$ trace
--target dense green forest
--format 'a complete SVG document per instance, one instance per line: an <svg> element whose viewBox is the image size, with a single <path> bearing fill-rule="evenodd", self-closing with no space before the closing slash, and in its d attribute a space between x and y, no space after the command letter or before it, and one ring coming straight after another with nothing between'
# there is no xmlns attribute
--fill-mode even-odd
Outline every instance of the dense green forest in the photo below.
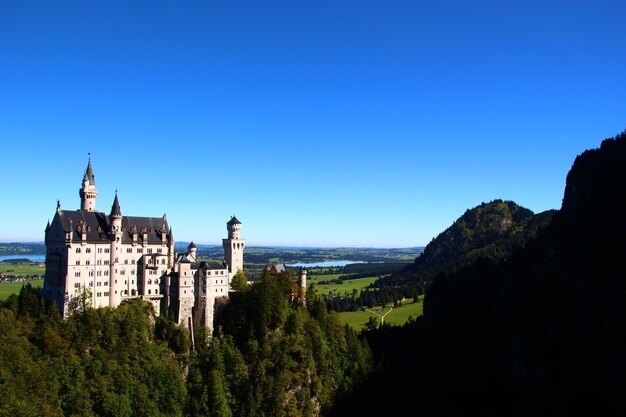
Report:
<svg viewBox="0 0 626 417"><path fill-rule="evenodd" d="M323 300L312 295L307 308L289 302L293 280L288 271L275 277L265 274L262 281L234 295L224 311L218 337L208 338L206 334L196 334L194 350L188 331L161 317L155 317L149 305L138 299L126 301L116 309L77 309L68 319L62 320L54 306L45 306L38 289L27 286L4 302L0 309L0 392L4 393L0 406L0 415L27 416L95 416L315 416L332 406L335 396L350 392L370 371L372 362L368 345L359 339L354 331L340 323L337 315L327 313Z"/></svg>
<svg viewBox="0 0 626 417"><path fill-rule="evenodd" d="M626 132L602 142L601 147L578 156L568 176L562 206L548 226L522 248L516 249L506 261L498 262L485 258L455 272L436 275L426 297L424 316L402 327L375 329L365 333L375 360L382 363L369 383L341 398L331 415L372 415L405 413L442 416L473 415L516 416L623 415L626 409L626 247ZM373 396L403 400L368 403Z"/></svg>
<svg viewBox="0 0 626 417"><path fill-rule="evenodd" d="M429 283L438 273L451 273L472 264L482 257L495 262L507 259L515 248L522 247L530 240L536 237L538 232L548 225L555 212L552 210L537 214L510 201L495 200L488 203L483 203L476 207L468 210L448 228L432 240L413 264L408 265L400 271L380 281L379 286L424 282Z"/></svg>

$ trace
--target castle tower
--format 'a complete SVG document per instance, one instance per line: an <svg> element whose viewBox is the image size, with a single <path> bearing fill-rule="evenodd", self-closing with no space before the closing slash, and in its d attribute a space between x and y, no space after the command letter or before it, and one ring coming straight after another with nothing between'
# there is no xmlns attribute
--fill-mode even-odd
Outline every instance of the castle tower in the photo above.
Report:
<svg viewBox="0 0 626 417"><path fill-rule="evenodd" d="M174 248L175 244L173 234L173 229L171 226L168 233L169 234L168 238L169 240L168 257L168 268L172 269L174 266L174 252L175 254Z"/></svg>
<svg viewBox="0 0 626 417"><path fill-rule="evenodd" d="M241 223L234 215L227 224L228 239L223 239L224 256L232 277L239 270L243 270L243 252L245 244L245 240L240 239Z"/></svg>
<svg viewBox="0 0 626 417"><path fill-rule="evenodd" d="M119 259L121 255L122 241L122 215L117 194L117 190L109 217L110 223L109 237L111 242L110 259L110 281L109 290L110 288L109 301L111 307L116 307L121 303L122 291L124 287L123 283L121 281L122 277L119 273L120 264L119 263Z"/></svg>
<svg viewBox="0 0 626 417"><path fill-rule="evenodd" d="M298 271L298 282L300 294L300 303L305 304L306 295L307 283L307 271L304 267L300 267Z"/></svg>
<svg viewBox="0 0 626 417"><path fill-rule="evenodd" d="M95 206L96 202L97 190L95 184L95 177L93 173L90 158L88 164L82 183L82 187L79 189L79 193L81 200L81 210L86 211L94 211L96 210Z"/></svg>
<svg viewBox="0 0 626 417"><path fill-rule="evenodd" d="M189 244L188 248L188 252L191 257L192 257L194 261L198 258L196 256L197 250L196 246L193 242L193 241Z"/></svg>

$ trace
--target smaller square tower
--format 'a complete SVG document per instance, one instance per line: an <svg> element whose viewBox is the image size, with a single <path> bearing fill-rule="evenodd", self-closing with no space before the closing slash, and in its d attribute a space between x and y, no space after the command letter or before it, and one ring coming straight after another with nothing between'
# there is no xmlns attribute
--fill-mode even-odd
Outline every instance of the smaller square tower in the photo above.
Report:
<svg viewBox="0 0 626 417"><path fill-rule="evenodd" d="M240 240L241 222L234 216L227 222L228 239L223 239L223 244L225 260L229 268L231 277L239 270L243 270L243 252L246 241L241 239Z"/></svg>

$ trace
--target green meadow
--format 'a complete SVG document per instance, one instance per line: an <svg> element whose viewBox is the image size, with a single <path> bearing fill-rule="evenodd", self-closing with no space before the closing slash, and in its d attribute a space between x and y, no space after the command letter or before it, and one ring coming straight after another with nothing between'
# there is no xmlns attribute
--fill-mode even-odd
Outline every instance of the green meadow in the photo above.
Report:
<svg viewBox="0 0 626 417"><path fill-rule="evenodd" d="M28 276L37 275L42 276L45 271L45 267L37 265L39 264L32 262L20 264L13 264L6 262L0 262L0 274L12 275L19 276Z"/></svg>
<svg viewBox="0 0 626 417"><path fill-rule="evenodd" d="M423 294L415 304L412 300L405 300L400 307L393 308L391 312L385 316L385 323L395 325L402 325L411 317L415 318L423 314ZM379 325L380 323L380 317L366 310L364 311L359 310L354 312L346 312L338 313L342 322L349 325L356 330L359 331L365 328L365 324L368 322L370 317L374 317ZM381 306L376 306L370 310L382 315L389 311L392 306L388 306L384 308Z"/></svg>
<svg viewBox="0 0 626 417"><path fill-rule="evenodd" d="M307 285L315 284L314 288L318 294L323 295L331 294L342 295L346 293L351 294L354 289L358 291L367 287L378 279L378 277L370 277L350 279L348 275L341 284L336 283L328 284L319 284L320 281L329 281L337 279L344 274L326 274L324 275L317 275L310 277L312 278L307 277Z"/></svg>
<svg viewBox="0 0 626 417"><path fill-rule="evenodd" d="M18 294L24 284L30 283L34 287L42 287L44 279L31 279L24 282L0 282L0 301L5 300L12 294Z"/></svg>

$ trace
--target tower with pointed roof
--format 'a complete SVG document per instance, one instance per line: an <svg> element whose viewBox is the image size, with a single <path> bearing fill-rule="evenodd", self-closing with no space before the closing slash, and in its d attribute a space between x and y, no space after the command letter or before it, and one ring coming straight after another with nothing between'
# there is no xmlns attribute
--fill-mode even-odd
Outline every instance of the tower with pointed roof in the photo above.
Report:
<svg viewBox="0 0 626 417"><path fill-rule="evenodd" d="M96 197L98 193L96 188L95 181L95 176L94 176L90 159L89 160L88 165L85 171L83 179L81 188L79 189L79 193L81 200L81 210L86 211L96 211Z"/></svg>
<svg viewBox="0 0 626 417"><path fill-rule="evenodd" d="M193 241L188 245L188 252L190 257L193 258L193 261L196 261L197 248Z"/></svg>
<svg viewBox="0 0 626 417"><path fill-rule="evenodd" d="M110 230L109 228L109 238L111 242L110 259L110 281L109 285L110 291L110 306L115 307L121 303L123 287L121 283L120 259L122 252L122 215L118 197L117 190L109 217Z"/></svg>
<svg viewBox="0 0 626 417"><path fill-rule="evenodd" d="M232 276L239 270L243 270L243 253L246 241L241 239L240 240L241 222L233 215L227 223L228 239L223 239L224 257Z"/></svg>

